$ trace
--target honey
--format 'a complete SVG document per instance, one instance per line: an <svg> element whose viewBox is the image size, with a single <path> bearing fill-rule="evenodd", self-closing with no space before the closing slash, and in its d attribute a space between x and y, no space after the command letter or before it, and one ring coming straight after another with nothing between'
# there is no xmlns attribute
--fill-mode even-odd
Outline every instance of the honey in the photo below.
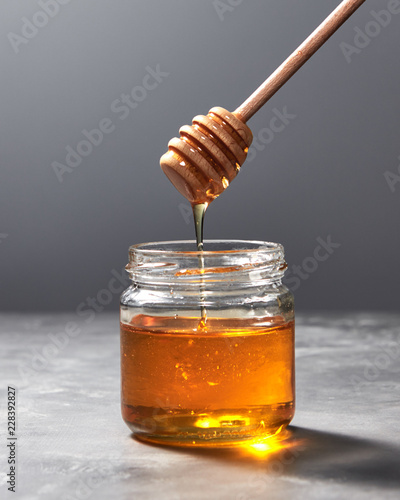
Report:
<svg viewBox="0 0 400 500"><path fill-rule="evenodd" d="M236 443L277 433L291 421L294 412L294 321L285 322L280 318L237 319L208 317L206 324L199 328L199 318L181 317L160 317L137 315L127 324L121 323L122 413L124 420L139 439L166 444L189 446L217 446Z"/></svg>

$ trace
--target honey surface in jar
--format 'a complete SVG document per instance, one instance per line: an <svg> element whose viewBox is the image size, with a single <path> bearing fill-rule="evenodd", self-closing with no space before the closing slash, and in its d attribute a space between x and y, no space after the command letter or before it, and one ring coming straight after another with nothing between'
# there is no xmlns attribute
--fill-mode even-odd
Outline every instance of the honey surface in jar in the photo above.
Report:
<svg viewBox="0 0 400 500"><path fill-rule="evenodd" d="M233 319L208 317L205 327L199 327L199 318L161 317L138 315L133 318L130 324L121 324L122 415L125 421L138 438L159 443L197 445L223 445L224 441L232 443L275 434L288 425L294 415L294 322L284 322L274 318L256 319Z"/></svg>

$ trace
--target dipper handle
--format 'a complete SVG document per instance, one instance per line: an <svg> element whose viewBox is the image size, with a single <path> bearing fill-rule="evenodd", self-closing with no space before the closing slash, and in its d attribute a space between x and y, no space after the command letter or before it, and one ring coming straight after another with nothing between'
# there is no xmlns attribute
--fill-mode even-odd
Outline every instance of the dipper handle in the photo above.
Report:
<svg viewBox="0 0 400 500"><path fill-rule="evenodd" d="M305 63L339 28L366 0L344 0L339 5L319 26L269 77L247 100L233 112L239 119L245 123L292 77Z"/></svg>

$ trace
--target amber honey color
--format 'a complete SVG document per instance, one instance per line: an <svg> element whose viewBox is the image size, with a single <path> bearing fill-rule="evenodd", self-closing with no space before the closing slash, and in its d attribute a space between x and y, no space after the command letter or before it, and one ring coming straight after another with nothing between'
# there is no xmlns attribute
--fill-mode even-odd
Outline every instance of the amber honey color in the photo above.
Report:
<svg viewBox="0 0 400 500"><path fill-rule="evenodd" d="M288 425L294 415L294 322L283 323L274 318L242 320L208 318L205 327L199 328L199 318L181 318L151 317L140 315L133 318L130 325L121 323L122 414L125 421L138 438L160 443L193 446L218 446L275 434Z"/></svg>

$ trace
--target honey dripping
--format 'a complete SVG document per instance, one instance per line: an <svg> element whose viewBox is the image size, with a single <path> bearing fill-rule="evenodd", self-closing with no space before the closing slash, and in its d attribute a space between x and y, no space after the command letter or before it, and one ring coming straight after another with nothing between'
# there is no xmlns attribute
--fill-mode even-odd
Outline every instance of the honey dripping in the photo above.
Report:
<svg viewBox="0 0 400 500"><path fill-rule="evenodd" d="M193 205L193 212L195 228L197 251L201 252L198 257L200 273L204 273L204 256L202 255L204 248L203 240L203 236L204 218L208 203L202 203ZM205 290L204 283L200 283L200 288L201 314L201 319L198 326L199 331L206 329L207 317L207 313L205 303Z"/></svg>
<svg viewBox="0 0 400 500"><path fill-rule="evenodd" d="M161 167L175 186L191 203L193 211L197 248L198 252L204 252L203 237L204 218L208 205L227 188L240 170L240 166L245 159L252 139L251 131L232 114L222 108L214 108L205 116L195 116L192 126L185 126L180 129L180 138L172 139L169 144L169 150L161 160ZM202 331L206 329L207 317L205 302L205 285L200 283L201 318L197 330ZM200 277L204 272L204 257L199 253L199 263Z"/></svg>

